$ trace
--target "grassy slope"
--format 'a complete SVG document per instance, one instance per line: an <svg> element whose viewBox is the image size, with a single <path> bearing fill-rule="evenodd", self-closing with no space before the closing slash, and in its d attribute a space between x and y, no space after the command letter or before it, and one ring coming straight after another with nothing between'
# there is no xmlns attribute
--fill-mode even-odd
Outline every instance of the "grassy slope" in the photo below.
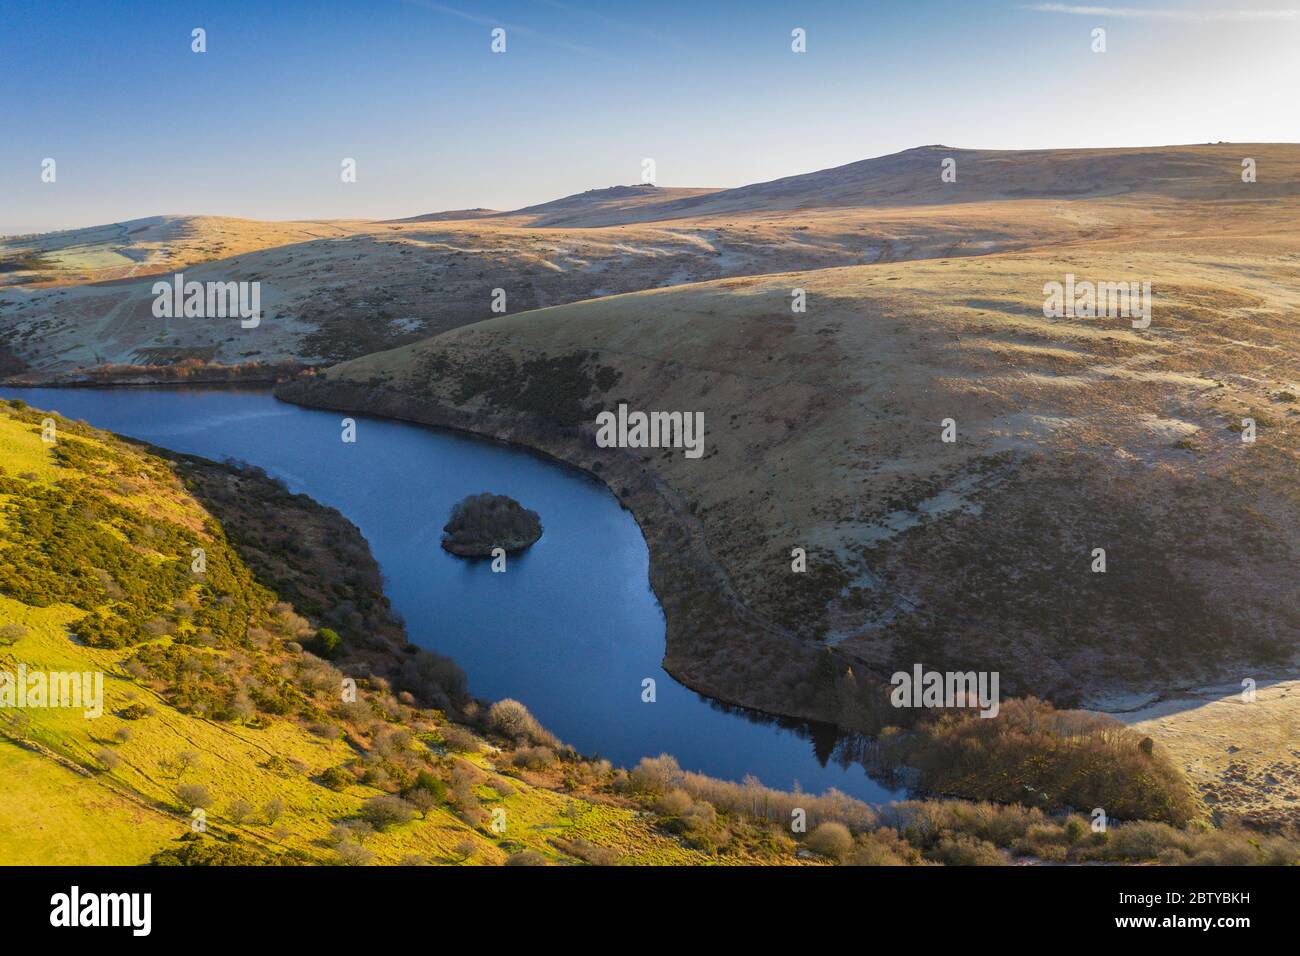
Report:
<svg viewBox="0 0 1300 956"><path fill-rule="evenodd" d="M109 283L57 287L0 289L0 337L37 375L112 363L165 364L189 358L225 363L286 360L337 361L400 344L492 316L494 289L504 289L509 313L604 295L724 276L872 261L879 256L959 254L970 236L959 215L948 213L931 222L900 212L848 218L831 210L802 233L807 221L784 214L590 229L536 228L523 218L427 223L372 224L344 236L294 242L186 266L186 281L260 281L263 322L254 330L240 329L239 322L179 317L163 320L152 315L154 276ZM1019 245L1023 237L1002 234L991 239L1000 247ZM1061 223L1067 234L1079 231L1075 224Z"/></svg>
<svg viewBox="0 0 1300 956"><path fill-rule="evenodd" d="M102 670L105 674L105 716L90 721L75 709L28 709L31 724L21 745L11 735L0 739L0 759L7 783L0 795L0 863L141 863L188 831L189 819L176 794L179 783L206 785L216 800L208 818L210 832L238 833L243 843L277 854L298 850L308 860L329 860L334 855L321 844L335 822L355 815L364 800L381 791L356 783L336 793L311 778L357 755L347 741L321 739L292 719L272 719L266 727L207 719L172 707L164 696L127 675L123 665L136 649L97 649L70 640L65 628L85 612L65 604L32 608L9 598L0 598L0 624L23 624L30 630L11 647L0 648L1 665L12 672L21 660L31 670ZM701 862L708 857L657 831L632 809L531 785L512 775L510 796L502 797L486 785L502 778L483 753L459 757L482 768L485 776L476 789L486 808L503 807L507 812L507 833L502 837L465 822L444 804L425 819L374 835L367 844L378 862L392 863L414 854L432 861L457 861L456 845L466 838L479 847L478 862L501 862L509 851L532 846L553 860L567 859L549 843L554 836L576 837L613 848L629 863ZM58 466L39 436L39 425L18 420L7 407L0 409L0 463L9 475L28 473L41 483L88 477ZM129 503L156 518L168 512L178 521L201 527L205 511L164 468L155 467ZM99 433L61 439L110 449L134 465L144 453ZM239 827L224 818L223 807L238 798L259 809ZM259 808L274 797L286 805L276 828L267 825ZM200 755L196 766L178 775L174 758L186 750ZM104 772L95 754L106 746L121 759L113 771ZM129 704L146 704L153 713L137 720L118 716ZM123 727L131 733L126 743L113 738ZM213 539L212 555L223 546Z"/></svg>
<svg viewBox="0 0 1300 956"><path fill-rule="evenodd" d="M1242 155L1256 157L1261 173L1251 195L1293 201L1299 180L1300 149L1284 143L1116 150L977 151L927 147L772 182L678 198L685 190L608 190L484 218L370 223L351 221L272 223L216 217L161 217L0 243L0 259L44 255L48 270L0 273L0 281L34 277L54 281L0 289L0 374L22 370L42 378L114 363L161 366L186 360L221 363L343 360L492 317L493 289L505 289L509 313L603 296L725 277L1063 245L1136 232L1182 231L1187 209L1236 199ZM191 281L260 281L265 320L255 331L207 319L157 319L152 314L154 275L183 268ZM939 182L939 163L948 156L959 161L957 183Z"/></svg>
<svg viewBox="0 0 1300 956"><path fill-rule="evenodd" d="M359 225L348 222L271 222L219 216L157 216L130 221L36 235L0 238L0 262L15 260L38 268L9 270L0 276L0 285L20 281L25 284L62 286L85 282L102 282L185 269L195 264L287 244L348 235Z"/></svg>

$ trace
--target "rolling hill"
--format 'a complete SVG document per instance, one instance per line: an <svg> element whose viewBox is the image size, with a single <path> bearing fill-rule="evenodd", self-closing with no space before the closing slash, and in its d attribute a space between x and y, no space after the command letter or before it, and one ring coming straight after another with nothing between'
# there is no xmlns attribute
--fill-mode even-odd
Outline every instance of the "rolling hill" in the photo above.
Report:
<svg viewBox="0 0 1300 956"><path fill-rule="evenodd" d="M483 322L420 343L335 366L316 381L386 389L464 412L491 431L557 448L585 467L643 469L692 508L692 522L745 606L779 629L821 642L881 672L917 659L990 666L1018 687L1071 704L1113 686L1132 689L1211 677L1214 668L1285 663L1295 654L1300 612L1287 570L1297 555L1296 427L1300 374L1294 355L1296 289L1286 287L1295 241L1278 239L1246 248L1237 239L1183 244L1191 263L1170 259L1167 247L1104 249L836 269L715 282L604 299ZM1082 275L1136 274L1149 278L1159 297L1150 330L1133 330L1127 320L1043 318L1041 287L1072 269ZM703 411L708 439L700 461L667 451L597 449L591 408ZM538 411L517 396L534 388L521 369L578 355L603 375L573 382L575 403ZM819 555L807 579L790 576L788 552L799 545ZM1240 419L1252 416L1261 436L1253 445L1241 441ZM1106 575L1090 572L1093 547L1108 548ZM790 312L795 288L807 295L807 314ZM942 421L955 420L958 440L942 442ZM799 593L819 583L818 599Z"/></svg>
<svg viewBox="0 0 1300 956"><path fill-rule="evenodd" d="M510 212L475 209L388 221L270 223L214 217L164 217L0 242L0 372L34 381L66 380L100 367L265 363L326 364L397 346L495 316L612 295L735 276L1022 250L1143 234L1168 235L1227 228L1244 204L1292 203L1300 177L1300 151L1291 145L1250 144L1147 149L1004 152L926 147L800 176L728 190L623 186L597 190ZM190 282L259 282L263 320L255 330L220 318L156 318L152 288L158 276L181 271ZM1240 178L1243 155L1258 163L1258 181L1245 187ZM941 162L956 159L957 181L941 182Z"/></svg>
<svg viewBox="0 0 1300 956"><path fill-rule="evenodd" d="M315 239L342 237L352 231L347 224L319 222L272 222L217 216L164 215L99 226L30 236L12 236L0 239L0 286L20 284L34 288L105 282L174 271L202 262L222 259L252 251Z"/></svg>
<svg viewBox="0 0 1300 956"><path fill-rule="evenodd" d="M536 225L599 226L753 213L987 202L1030 199L1076 199L1126 196L1206 201L1238 199L1243 157L1253 158L1259 171L1257 198L1293 198L1300 194L1300 159L1294 146L1274 144L1215 144L1210 145L1120 149L983 150L931 145L824 170L731 189L690 191L696 195L676 196L666 189L636 202L577 202L582 196L518 212L537 214ZM944 161L954 162L952 182L941 179Z"/></svg>
<svg viewBox="0 0 1300 956"><path fill-rule="evenodd" d="M1300 656L1300 597L1290 571L1300 553L1300 362L1296 360L1300 321L1300 202L1285 197L1294 180L1259 198L1237 178L1237 200L1186 198L1219 193L1219 185L1170 176L1164 197L1140 198L1145 184L1130 179L1118 198L985 202L959 208L1017 236L1046 227L1044 212L1079 227L1073 238L1013 251L732 278L622 295L493 319L345 363L280 389L290 399L461 427L539 448L601 476L637 515L651 547L653 576L668 618L667 667L693 688L730 702L853 725L853 703L823 679L827 672L881 679L918 661L940 669L998 671L1005 693L1045 696L1056 704L1122 711L1205 686L1288 678ZM706 440L701 459L670 449L601 449L594 441L596 412L620 406L704 414ZM1151 323L1136 329L1130 317L1046 316L1046 288L1069 277L1151 285ZM1263 816L1289 807L1295 783L1256 784L1249 799ZM1183 749L1205 793L1233 777L1220 763ZM1258 766L1294 759L1275 733ZM1187 748L1173 718L1156 729ZM808 553L807 573L791 571L796 547ZM1300 149L1275 147L1278 166ZM931 222L946 206L917 210ZM802 289L807 311L791 308Z"/></svg>

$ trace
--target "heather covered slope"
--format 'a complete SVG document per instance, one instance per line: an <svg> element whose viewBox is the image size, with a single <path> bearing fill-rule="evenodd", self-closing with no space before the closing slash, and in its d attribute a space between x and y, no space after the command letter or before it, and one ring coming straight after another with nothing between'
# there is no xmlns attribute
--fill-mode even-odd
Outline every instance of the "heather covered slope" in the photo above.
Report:
<svg viewBox="0 0 1300 956"><path fill-rule="evenodd" d="M546 448L604 475L648 471L665 496L688 509L692 541L703 547L752 621L747 636L705 638L707 615L693 622L695 639L670 625L669 660L683 676L727 698L760 705L800 696L801 674L783 666L778 643L766 664L753 664L753 643L768 630L809 646L832 645L845 662L882 674L911 663L1001 671L1005 693L1041 693L1061 704L1286 666L1296 658L1300 611L1292 570L1299 553L1300 290L1295 286L1295 206L1262 205L1222 215L1215 236L1132 238L1039 252L847 268L723 281L609 298L493 320L329 369L320 388L349 385L348 395L397 393L457 411L456 423ZM699 461L668 450L597 449L592 438L594 411L621 403L644 410L704 411L707 451ZM1043 318L1043 285L1066 275L1151 281L1155 301L1150 329L1133 329L1128 319ZM791 549L808 549L809 573L791 573ZM1242 442L1241 418L1256 420L1258 441ZM795 288L807 292L807 313L790 310ZM956 442L941 441L942 421L955 420ZM1092 572L1096 547L1106 550L1106 572Z"/></svg>

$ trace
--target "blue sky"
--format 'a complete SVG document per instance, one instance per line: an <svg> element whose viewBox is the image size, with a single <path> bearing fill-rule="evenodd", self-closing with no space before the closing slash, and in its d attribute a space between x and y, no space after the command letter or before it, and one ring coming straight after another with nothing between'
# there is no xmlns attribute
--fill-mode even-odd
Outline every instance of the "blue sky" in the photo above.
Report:
<svg viewBox="0 0 1300 956"><path fill-rule="evenodd" d="M731 186L804 172L928 143L994 148L1141 145L1183 142L1300 140L1300 0L1162 0L1111 7L1003 2L793 2L602 2L598 0L371 0L367 2L79 2L0 0L0 130L0 234L66 228L163 213L209 213L265 218L390 217L472 206L511 208L591 188L639 180L642 158L654 157L660 185ZM344 185L338 175L344 156L358 160L358 182ZM57 183L40 183L40 163L47 156L57 161ZM490 29L507 29L507 53L490 53ZM807 30L808 53L791 53L790 30ZM1107 29L1107 53L1090 51L1092 28ZM191 53L191 29L207 30L207 53Z"/></svg>

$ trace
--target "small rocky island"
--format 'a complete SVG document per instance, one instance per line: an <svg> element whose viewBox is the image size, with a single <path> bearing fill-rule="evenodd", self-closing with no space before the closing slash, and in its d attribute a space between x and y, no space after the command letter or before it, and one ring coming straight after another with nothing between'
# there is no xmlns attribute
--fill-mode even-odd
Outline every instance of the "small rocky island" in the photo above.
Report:
<svg viewBox="0 0 1300 956"><path fill-rule="evenodd" d="M450 519L443 529L442 547L453 554L466 557L490 557L493 549L499 547L510 553L521 551L536 542L542 534L542 526L537 512L523 507L520 503L507 496L487 493L469 496L454 506Z"/></svg>

